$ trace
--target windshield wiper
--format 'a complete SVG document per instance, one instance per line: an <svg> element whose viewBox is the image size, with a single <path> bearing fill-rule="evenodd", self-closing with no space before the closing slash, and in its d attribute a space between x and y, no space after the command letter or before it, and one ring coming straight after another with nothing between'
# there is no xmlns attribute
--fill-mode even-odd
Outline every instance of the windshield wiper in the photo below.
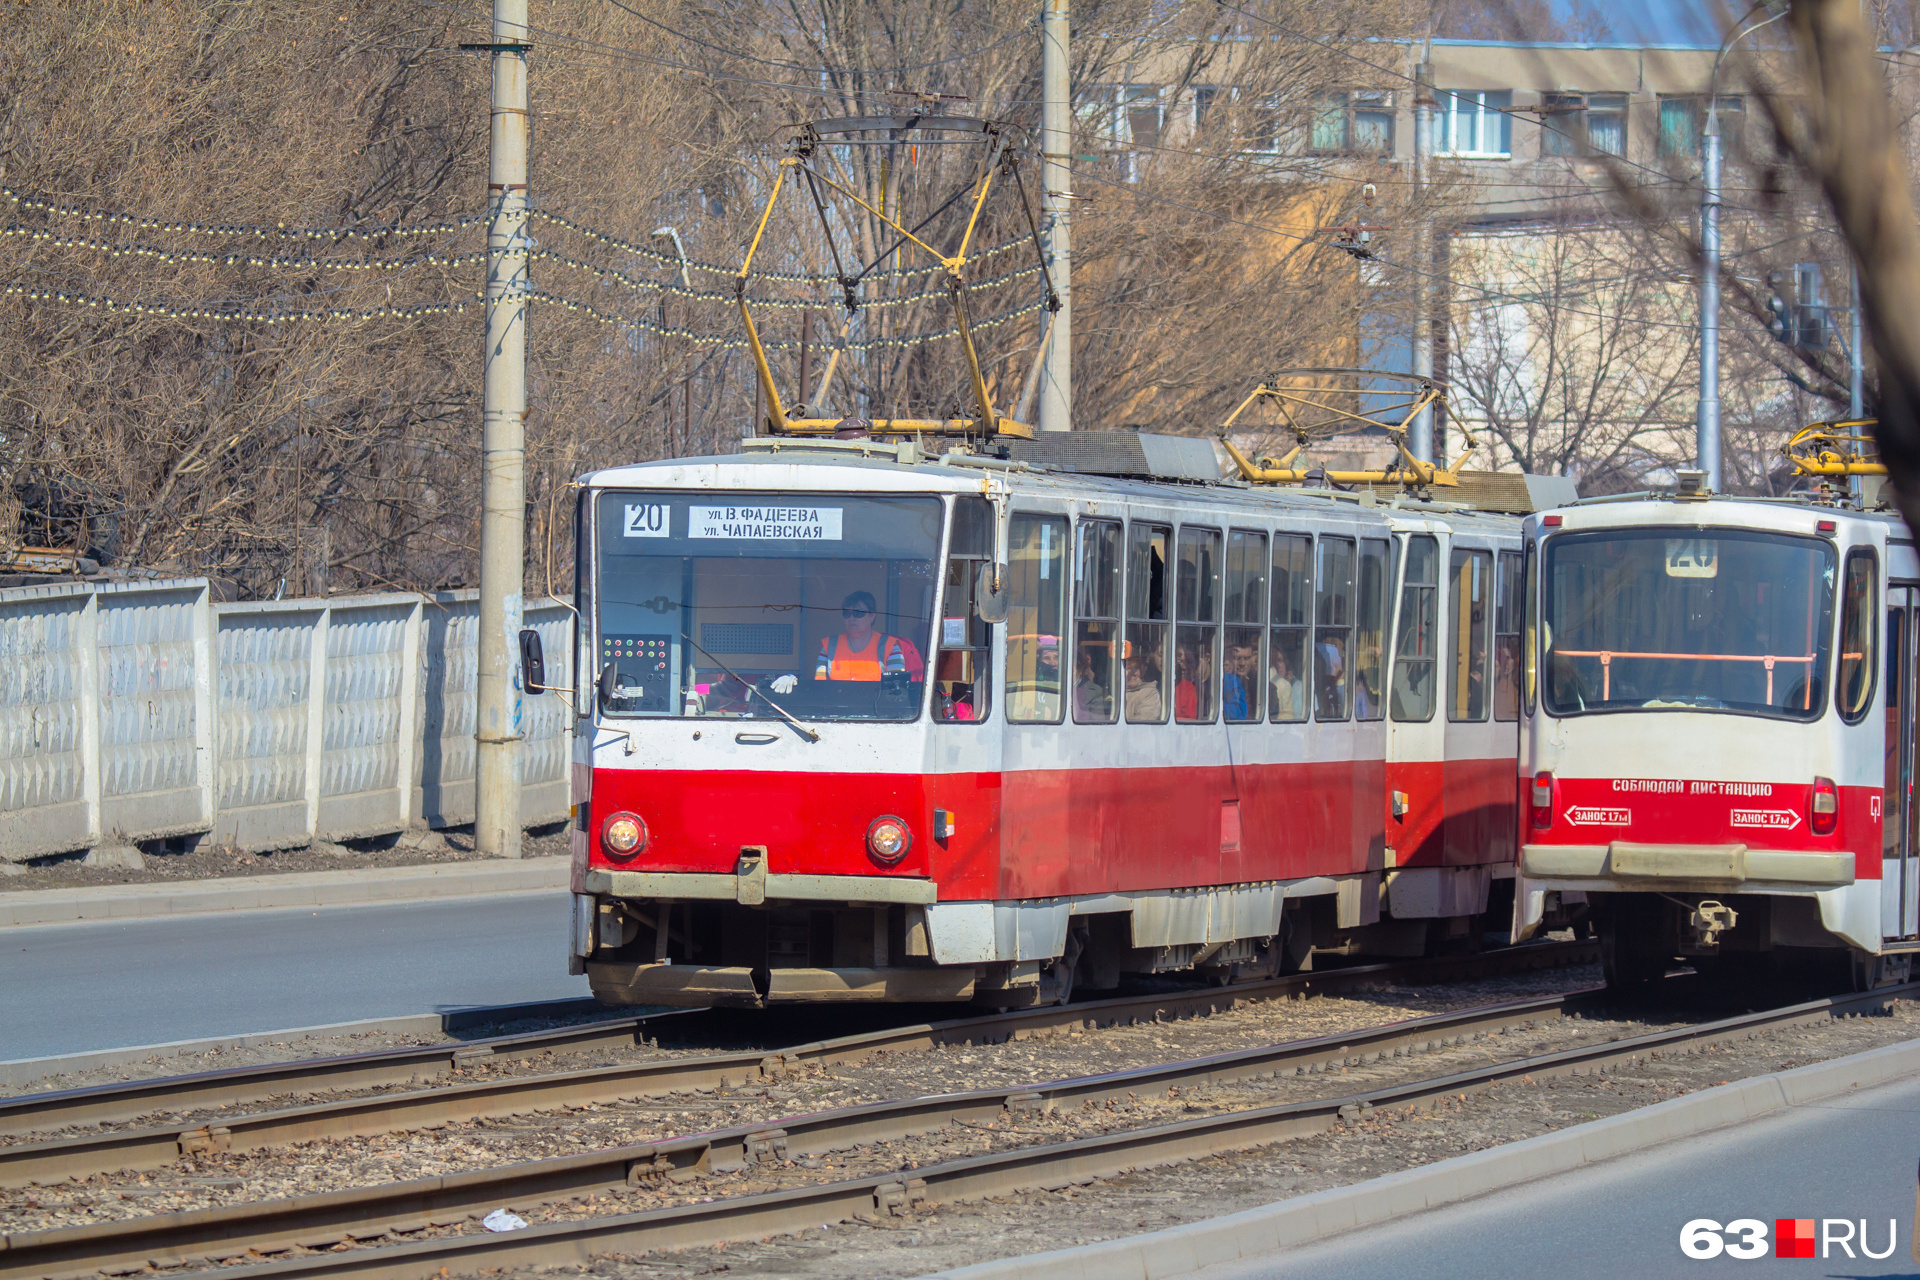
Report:
<svg viewBox="0 0 1920 1280"><path fill-rule="evenodd" d="M683 627L679 631L682 638L721 669L724 673L741 683L748 691L749 698L756 695L776 712L806 740L816 744L820 739L818 733L809 729L752 682L739 675L696 641Z"/></svg>

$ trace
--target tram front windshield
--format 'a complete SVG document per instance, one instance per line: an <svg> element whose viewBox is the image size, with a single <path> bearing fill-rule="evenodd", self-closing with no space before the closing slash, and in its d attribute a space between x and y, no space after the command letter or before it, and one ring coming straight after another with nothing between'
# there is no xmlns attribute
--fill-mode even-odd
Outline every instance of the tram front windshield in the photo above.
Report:
<svg viewBox="0 0 1920 1280"><path fill-rule="evenodd" d="M615 715L780 719L781 710L803 720L911 720L922 703L942 514L939 498L788 494L607 492L598 500L598 544L596 672L613 669L602 710Z"/></svg>
<svg viewBox="0 0 1920 1280"><path fill-rule="evenodd" d="M1827 542L1814 538L1729 530L1651 529L1600 533L1566 533L1548 539L1544 563L1544 699L1547 712L1561 717L1592 711L1655 709L1718 710L1797 720L1816 720L1824 708L1836 568L1836 553Z"/></svg>

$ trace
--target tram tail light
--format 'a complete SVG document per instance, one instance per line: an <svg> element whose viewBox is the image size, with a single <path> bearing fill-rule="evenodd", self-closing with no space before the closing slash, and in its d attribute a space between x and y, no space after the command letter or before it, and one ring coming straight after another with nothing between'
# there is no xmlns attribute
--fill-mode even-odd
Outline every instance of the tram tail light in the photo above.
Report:
<svg viewBox="0 0 1920 1280"><path fill-rule="evenodd" d="M631 859L645 850L649 841L649 834L645 822L636 814L622 810L609 816L602 826L602 847L609 857L621 860Z"/></svg>
<svg viewBox="0 0 1920 1280"><path fill-rule="evenodd" d="M1810 829L1813 835L1831 835L1837 827L1838 803L1837 787L1831 779L1817 776L1813 785L1811 806Z"/></svg>
<svg viewBox="0 0 1920 1280"><path fill-rule="evenodd" d="M1535 775L1532 785L1531 806L1531 825L1536 830L1547 830L1552 826L1554 802L1554 777L1552 773L1543 771Z"/></svg>

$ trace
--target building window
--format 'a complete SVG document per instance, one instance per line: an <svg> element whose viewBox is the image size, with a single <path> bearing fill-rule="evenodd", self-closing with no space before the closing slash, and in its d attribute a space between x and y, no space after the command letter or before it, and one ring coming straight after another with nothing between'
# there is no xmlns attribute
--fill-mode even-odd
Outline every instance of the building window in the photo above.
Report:
<svg viewBox="0 0 1920 1280"><path fill-rule="evenodd" d="M1151 85L1111 85L1094 87L1082 96L1076 111L1082 125L1093 135L1091 141L1098 150L1122 156L1121 175L1129 181L1136 177L1138 161L1133 148L1155 149L1160 145L1164 117L1159 86Z"/></svg>
<svg viewBox="0 0 1920 1280"><path fill-rule="evenodd" d="M1458 90L1439 93L1435 149L1438 154L1467 157L1509 157L1511 153L1511 90Z"/></svg>
<svg viewBox="0 0 1920 1280"><path fill-rule="evenodd" d="M1694 157L1700 154L1704 125L1706 98L1702 95L1664 96L1659 101L1659 129L1658 152L1661 157ZM1722 140L1722 155L1731 154L1738 150L1744 129L1744 102L1741 96L1720 95L1716 100L1716 117Z"/></svg>
<svg viewBox="0 0 1920 1280"><path fill-rule="evenodd" d="M1393 112L1391 95L1382 91L1324 94L1314 109L1309 145L1313 151L1375 154L1390 154L1393 146Z"/></svg>
<svg viewBox="0 0 1920 1280"><path fill-rule="evenodd" d="M1235 87L1200 85L1193 90L1193 134L1201 144L1240 152L1273 153L1279 149L1278 107L1270 95L1248 100Z"/></svg>
<svg viewBox="0 0 1920 1280"><path fill-rule="evenodd" d="M1543 96L1542 154L1562 156L1625 155L1627 93L1550 93Z"/></svg>

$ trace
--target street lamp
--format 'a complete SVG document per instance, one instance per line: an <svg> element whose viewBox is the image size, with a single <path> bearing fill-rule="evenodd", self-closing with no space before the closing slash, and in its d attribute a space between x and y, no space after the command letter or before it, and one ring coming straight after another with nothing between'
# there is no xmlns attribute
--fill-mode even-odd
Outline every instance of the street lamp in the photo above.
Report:
<svg viewBox="0 0 1920 1280"><path fill-rule="evenodd" d="M1719 386L1719 224L1721 172L1720 138L1717 120L1717 79L1722 61L1734 44L1747 35L1788 15L1785 9L1751 25L1743 25L1770 0L1759 0L1742 18L1731 35L1722 42L1711 70L1703 142L1701 225L1702 267L1700 286L1700 364L1696 456L1707 490L1715 492L1722 490L1721 432Z"/></svg>

